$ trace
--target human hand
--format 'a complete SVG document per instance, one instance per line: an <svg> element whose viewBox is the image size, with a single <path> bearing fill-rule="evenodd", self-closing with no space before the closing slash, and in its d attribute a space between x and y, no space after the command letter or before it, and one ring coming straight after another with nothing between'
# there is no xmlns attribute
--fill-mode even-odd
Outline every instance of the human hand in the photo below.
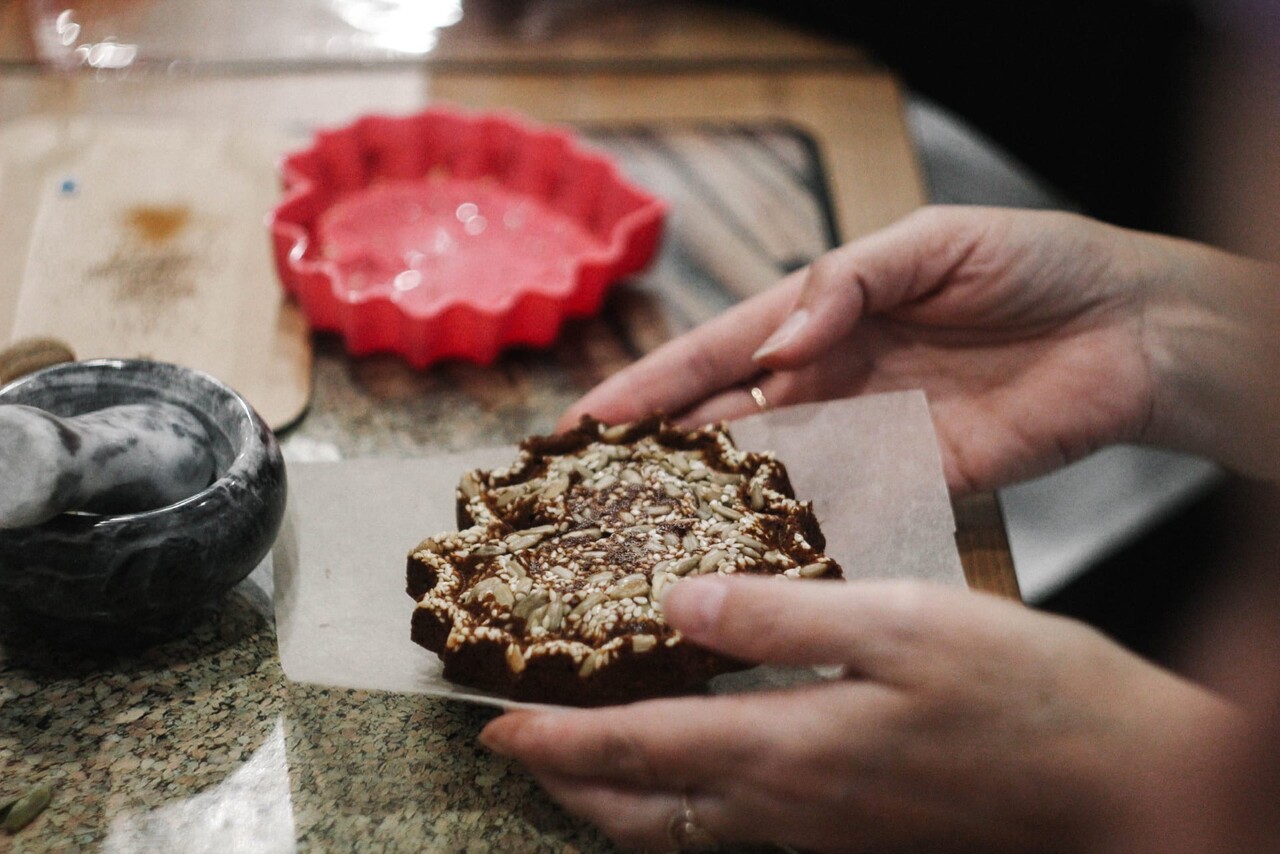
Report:
<svg viewBox="0 0 1280 854"><path fill-rule="evenodd" d="M1153 389L1143 324L1146 241L1153 238L1066 214L967 208L927 208L880 232L830 252L769 291L743 303L611 377L574 405L560 421L564 428L587 412L608 421L626 421L661 410L693 425L756 412L748 387L758 385L772 406L906 388L925 389L939 434L947 482L956 493L987 489L1050 470L1108 443L1139 439L1152 408Z"/></svg>
<svg viewBox="0 0 1280 854"><path fill-rule="evenodd" d="M489 748L522 761L556 801L601 827L619 844L669 851L668 824L687 800L698 823L720 841L775 841L805 849L865 851L1086 850L1127 822L1126 799L1169 777L1196 778L1195 746L1212 742L1215 728L1233 716L1232 708L1206 692L1127 653L1089 628L984 595L907 582L779 582L775 580L699 578L674 586L663 600L668 619L691 641L749 660L796 665L839 664L846 677L785 692L658 700L605 709L509 713L489 724L480 737Z"/></svg>

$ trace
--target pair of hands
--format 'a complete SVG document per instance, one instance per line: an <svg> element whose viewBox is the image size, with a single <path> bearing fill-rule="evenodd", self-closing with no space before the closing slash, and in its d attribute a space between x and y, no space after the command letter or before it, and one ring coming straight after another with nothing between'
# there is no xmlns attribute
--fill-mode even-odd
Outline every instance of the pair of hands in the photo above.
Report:
<svg viewBox="0 0 1280 854"><path fill-rule="evenodd" d="M700 823L722 840L771 840L819 850L1042 850L1103 847L1146 809L1132 794L1194 771L1204 734L1229 730L1234 711L1213 695L1137 659L1083 626L980 595L904 583L774 584L707 578L674 585L663 602L667 617L689 640L744 659L777 664L842 664L843 679L782 693L656 701L603 710L508 714L490 724L481 737L488 747L523 761L553 797L624 844L669 849L668 822L687 796ZM930 400L949 486L957 493L994 487L1052 469L1113 441L1146 440L1211 452L1234 445L1203 413L1231 405L1230 370L1271 341L1248 330L1270 304L1258 268L1198 246L1115 229L1075 216L967 209L927 209L873 236L851 243L612 377L564 414L563 426L585 413L620 422L660 409L696 424L755 412L748 386L759 385L773 406L903 388L924 388Z"/></svg>

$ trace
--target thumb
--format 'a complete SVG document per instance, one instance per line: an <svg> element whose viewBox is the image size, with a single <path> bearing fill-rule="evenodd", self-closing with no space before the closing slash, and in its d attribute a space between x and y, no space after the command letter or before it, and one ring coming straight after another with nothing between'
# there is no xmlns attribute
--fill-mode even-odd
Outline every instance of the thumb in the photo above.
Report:
<svg viewBox="0 0 1280 854"><path fill-rule="evenodd" d="M819 257L806 269L800 295L791 312L751 357L762 367L771 370L793 370L812 363L848 334L863 317L890 310L924 296L943 283L969 253L978 234L977 218L971 209L936 207L923 209L878 232L846 244Z"/></svg>
<svg viewBox="0 0 1280 854"><path fill-rule="evenodd" d="M691 578L669 587L661 602L667 620L691 642L746 661L792 666L839 665L849 673L895 685L918 684L940 668L948 668L952 648L963 649L969 635L991 633L980 627L989 622L996 625L1006 622L985 611L1007 605L975 594L914 581L796 581L773 578L709 577Z"/></svg>

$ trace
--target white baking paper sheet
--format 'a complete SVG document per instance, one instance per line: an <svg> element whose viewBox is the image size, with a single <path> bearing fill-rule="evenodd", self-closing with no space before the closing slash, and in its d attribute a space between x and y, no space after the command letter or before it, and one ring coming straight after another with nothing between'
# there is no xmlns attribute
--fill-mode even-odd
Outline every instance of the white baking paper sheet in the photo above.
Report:
<svg viewBox="0 0 1280 854"><path fill-rule="evenodd" d="M443 680L438 656L409 641L409 625L414 603L405 592L406 555L425 537L456 528L454 488L461 474L469 469L503 467L514 461L515 447L501 447L419 459L366 459L289 465L289 511L273 555L277 630L283 669L291 680L340 687L427 694L505 706L513 704ZM954 519L943 477L933 425L922 392L901 392L771 411L734 422L730 429L740 448L774 451L786 466L798 497L812 502L827 540L827 552L842 565L848 578L905 577L963 586L964 578L954 538ZM756 671L720 678L722 691L780 684L779 674Z"/></svg>

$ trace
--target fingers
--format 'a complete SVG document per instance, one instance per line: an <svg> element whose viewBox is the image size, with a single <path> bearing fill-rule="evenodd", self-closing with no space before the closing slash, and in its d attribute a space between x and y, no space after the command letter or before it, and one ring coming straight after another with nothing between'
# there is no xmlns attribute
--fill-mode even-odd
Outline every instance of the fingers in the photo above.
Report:
<svg viewBox="0 0 1280 854"><path fill-rule="evenodd" d="M776 375L763 375L754 378L737 387L723 391L703 401L676 418L677 423L690 427L698 427L722 421L727 421L755 414L767 408L775 408L790 402L784 392L784 386ZM751 388L759 389L760 395L758 400Z"/></svg>
<svg viewBox="0 0 1280 854"><path fill-rule="evenodd" d="M599 780L637 789L679 791L705 787L707 782L722 779L729 769L760 760L766 746L751 734L760 732L756 719L761 712L730 696L656 701L594 710L568 710L545 713L510 712L490 723L481 734L481 742L495 751L521 760L539 772L565 777Z"/></svg>
<svg viewBox="0 0 1280 854"><path fill-rule="evenodd" d="M786 315L799 293L800 277L793 273L771 289L717 316L690 332L669 342L639 361L615 374L590 391L563 414L556 427L562 430L575 425L584 413L609 422L631 421L657 411L676 414L722 390L744 381L760 370L751 360L752 353Z"/></svg>
<svg viewBox="0 0 1280 854"><path fill-rule="evenodd" d="M808 267L796 307L753 356L758 365L773 370L795 369L811 363L849 333L862 318L920 299L947 279L948 274L967 257L981 232L973 226L977 219L963 209L929 208L912 215L887 228L826 253Z"/></svg>
<svg viewBox="0 0 1280 854"><path fill-rule="evenodd" d="M890 581L819 581L791 582L770 578L734 578L707 577L687 580L671 587L662 600L666 619L690 641L745 660L784 665L838 665L855 674L887 685L906 686L924 683L940 669L951 668L953 655L970 656L978 647L1008 641L1001 628L1024 614L1023 607L965 591L914 582Z"/></svg>
<svg viewBox="0 0 1280 854"><path fill-rule="evenodd" d="M616 843L626 848L658 851L676 848L669 832L672 817L683 809L680 792L638 790L607 783L535 771L533 776L549 795L569 812L598 826ZM695 806L695 814L700 824L710 832L715 833L707 823L712 811L706 808L699 810Z"/></svg>
<svg viewBox="0 0 1280 854"><path fill-rule="evenodd" d="M824 768L831 769L835 750L874 758L884 745L884 733L903 708L899 693L865 683L838 681L777 692L661 700L603 709L510 712L491 722L480 735L482 743L499 754L519 760L568 810L603 826L611 837L623 843L671 848L666 829L683 793L689 796L699 823L722 841L794 837L804 832L807 820L788 794L797 788L823 790Z"/></svg>
<svg viewBox="0 0 1280 854"><path fill-rule="evenodd" d="M639 790L615 786L611 784L534 772L534 777L565 810L597 825L616 843L624 847L648 851L666 851L681 850L690 843L719 843L741 838L745 827L727 817L723 799L715 795ZM695 823L692 828L684 824L687 819Z"/></svg>

